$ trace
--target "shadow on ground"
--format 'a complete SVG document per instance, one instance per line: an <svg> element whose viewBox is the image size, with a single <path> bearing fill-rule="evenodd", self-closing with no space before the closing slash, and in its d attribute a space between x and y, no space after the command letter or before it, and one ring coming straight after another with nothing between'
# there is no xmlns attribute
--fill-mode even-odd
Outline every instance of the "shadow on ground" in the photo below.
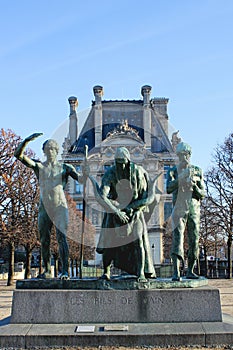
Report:
<svg viewBox="0 0 233 350"><path fill-rule="evenodd" d="M5 318L1 320L0 321L0 327L6 325L10 323L11 316Z"/></svg>

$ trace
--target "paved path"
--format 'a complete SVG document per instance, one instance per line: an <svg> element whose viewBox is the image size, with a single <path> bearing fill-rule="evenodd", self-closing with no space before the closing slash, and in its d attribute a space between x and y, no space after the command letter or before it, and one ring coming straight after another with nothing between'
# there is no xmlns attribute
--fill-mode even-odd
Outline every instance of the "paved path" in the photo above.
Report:
<svg viewBox="0 0 233 350"><path fill-rule="evenodd" d="M219 280L212 279L214 280L209 280L209 286L215 287L219 289L220 291L220 297L221 301L222 311L223 314L227 314L233 317L233 280L221 279L217 279Z"/></svg>
<svg viewBox="0 0 233 350"><path fill-rule="evenodd" d="M214 280L209 280L209 285L217 288L220 290L220 294L222 310L222 314L227 314L233 317L233 280L229 280L223 279L216 280L212 279ZM0 280L0 324L7 323L11 314L11 310L13 291L15 287L15 283L13 286L6 286L6 281Z"/></svg>
<svg viewBox="0 0 233 350"><path fill-rule="evenodd" d="M11 313L11 309L12 301L13 291L15 288L15 284L12 286L7 286L7 281L1 280L0 281L0 325L6 321L10 317Z"/></svg>

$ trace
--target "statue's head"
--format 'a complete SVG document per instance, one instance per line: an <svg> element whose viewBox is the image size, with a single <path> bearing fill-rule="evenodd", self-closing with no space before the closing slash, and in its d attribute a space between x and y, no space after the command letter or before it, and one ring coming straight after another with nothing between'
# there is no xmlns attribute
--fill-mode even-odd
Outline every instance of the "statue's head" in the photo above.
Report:
<svg viewBox="0 0 233 350"><path fill-rule="evenodd" d="M177 145L176 150L176 152L179 159L180 164L182 167L186 167L189 163L191 155L191 148L187 143L181 142Z"/></svg>
<svg viewBox="0 0 233 350"><path fill-rule="evenodd" d="M125 147L121 147L117 148L115 155L115 162L120 163L127 164L130 160L130 154L127 148Z"/></svg>
<svg viewBox="0 0 233 350"><path fill-rule="evenodd" d="M59 146L56 140L50 139L46 140L43 144L42 149L45 155L48 156L48 151L52 149L53 150L56 152L56 156L58 154L59 150Z"/></svg>
<svg viewBox="0 0 233 350"><path fill-rule="evenodd" d="M188 154L191 156L192 151L191 146L186 143L182 142L181 142L177 145L176 150L176 152L179 157L179 154L183 153Z"/></svg>

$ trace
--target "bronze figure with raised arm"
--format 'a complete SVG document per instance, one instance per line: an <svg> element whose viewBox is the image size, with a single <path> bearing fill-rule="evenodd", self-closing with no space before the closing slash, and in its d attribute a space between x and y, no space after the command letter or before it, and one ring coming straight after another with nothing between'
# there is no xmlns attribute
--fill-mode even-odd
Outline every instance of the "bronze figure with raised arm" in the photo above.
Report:
<svg viewBox="0 0 233 350"><path fill-rule="evenodd" d="M61 279L69 279L68 268L68 261L69 251L66 237L68 224L68 209L64 189L70 176L74 179L81 182L83 177L78 173L72 165L59 162L57 158L59 147L58 143L52 139L45 141L42 148L46 158L45 162L36 161L28 157L24 154L25 149L29 142L33 141L38 137L42 135L42 133L34 133L21 142L15 152L15 157L28 167L34 170L36 176L39 182L40 192L40 200L39 207L38 224L41 246L41 251L44 269L44 272L37 277L42 278L52 278L51 271L50 239L52 226L54 225L56 229L56 236L59 247L59 254L62 266Z"/></svg>

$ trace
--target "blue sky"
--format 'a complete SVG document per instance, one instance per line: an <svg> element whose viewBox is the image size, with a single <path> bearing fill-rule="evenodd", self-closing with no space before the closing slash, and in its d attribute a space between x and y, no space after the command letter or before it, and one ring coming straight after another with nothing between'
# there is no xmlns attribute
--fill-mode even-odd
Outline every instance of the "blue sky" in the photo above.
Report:
<svg viewBox="0 0 233 350"><path fill-rule="evenodd" d="M152 86L152 97L169 97L168 111L170 122L183 138L193 149L192 162L205 170L210 166L212 150L232 132L233 70L233 1L229 0L149 0L144 2L136 0L99 1L63 0L42 0L38 1L26 0L0 0L0 82L1 86L0 105L1 127L13 130L23 138L34 132L44 132L44 136L30 144L40 158L40 147L42 142L53 135L55 130L67 120L69 112L68 97L74 95L78 97L79 103L78 111L82 119L94 98L92 90L94 85L102 85L104 89L104 99L140 99L141 86L147 84Z"/></svg>

